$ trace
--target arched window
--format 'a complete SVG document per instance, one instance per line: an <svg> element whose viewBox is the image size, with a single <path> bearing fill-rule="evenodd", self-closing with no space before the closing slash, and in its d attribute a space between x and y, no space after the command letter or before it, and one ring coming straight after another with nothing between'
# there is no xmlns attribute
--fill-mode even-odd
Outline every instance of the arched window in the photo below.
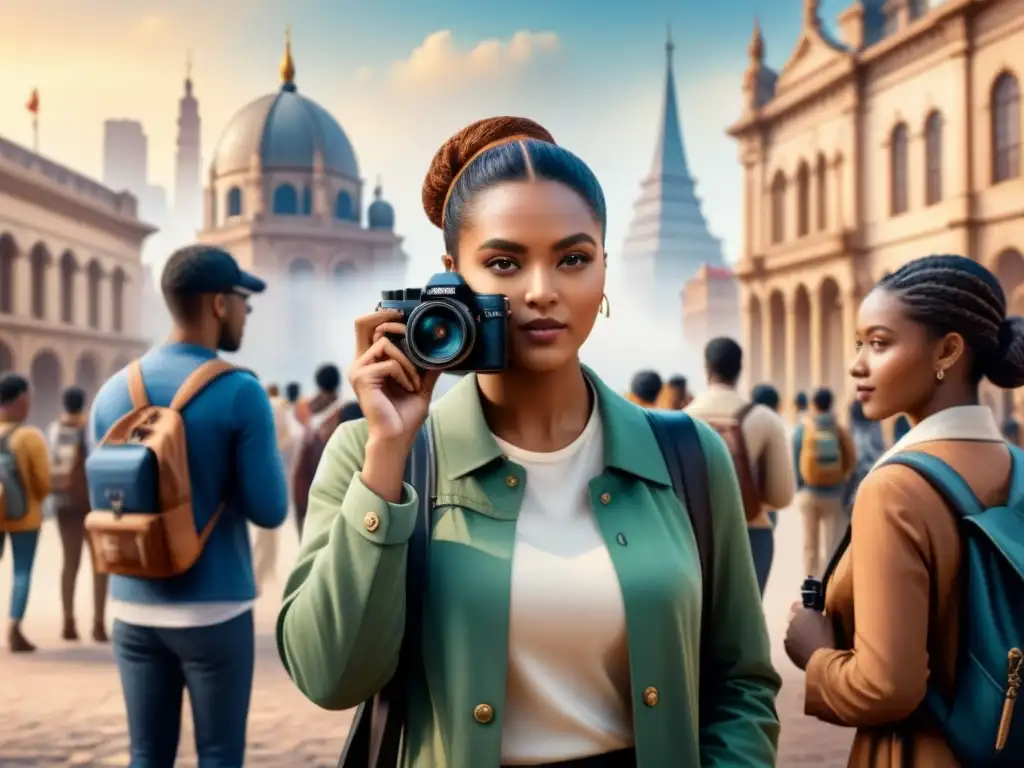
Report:
<svg viewBox="0 0 1024 768"><path fill-rule="evenodd" d="M800 238L808 234L810 225L810 169L806 162L801 162L797 174L798 209L797 234Z"/></svg>
<svg viewBox="0 0 1024 768"><path fill-rule="evenodd" d="M890 213L894 216L906 212L909 206L908 193L908 130L905 123L899 123L893 128L890 139Z"/></svg>
<svg viewBox="0 0 1024 768"><path fill-rule="evenodd" d="M49 265L50 258L44 246L40 244L33 248L30 259L31 281L31 316L37 319L44 319L46 312L46 272Z"/></svg>
<svg viewBox="0 0 1024 768"><path fill-rule="evenodd" d="M124 329L124 289L127 278L123 270L119 267L114 272L112 276L112 319L113 331L121 333Z"/></svg>
<svg viewBox="0 0 1024 768"><path fill-rule="evenodd" d="M296 190L291 184L281 184L275 189L273 197L273 212L277 215L296 215L298 212L298 199Z"/></svg>
<svg viewBox="0 0 1024 768"><path fill-rule="evenodd" d="M818 231L824 231L827 226L827 205L828 201L827 188L828 179L827 174L827 162L824 154L819 154L817 159L816 170L816 223Z"/></svg>
<svg viewBox="0 0 1024 768"><path fill-rule="evenodd" d="M243 215L242 193L240 187L233 187L228 190L226 206L227 214L227 218Z"/></svg>
<svg viewBox="0 0 1024 768"><path fill-rule="evenodd" d="M75 279L77 268L75 258L71 252L65 252L60 261L60 293L61 321L66 324L74 324L75 290Z"/></svg>
<svg viewBox="0 0 1024 768"><path fill-rule="evenodd" d="M942 200L942 116L938 111L932 111L925 122L925 167L926 171L925 186L925 199L926 205L933 205Z"/></svg>
<svg viewBox="0 0 1024 768"><path fill-rule="evenodd" d="M103 277L102 269L97 261L91 261L88 267L87 274L87 318L88 326L93 329L99 329L100 325L100 316L101 298L100 294L102 277Z"/></svg>
<svg viewBox="0 0 1024 768"><path fill-rule="evenodd" d="M1003 73L995 81L992 93L992 112L993 184L1020 177L1021 172L1021 106L1019 82L1011 73Z"/></svg>
<svg viewBox="0 0 1024 768"><path fill-rule="evenodd" d="M785 216L786 180L782 170L776 172L771 185L771 244L778 244L782 242L785 236Z"/></svg>
<svg viewBox="0 0 1024 768"><path fill-rule="evenodd" d="M348 277L352 275L356 271L354 265L350 262L338 262L334 267L332 271L332 277L335 282L340 283L344 283Z"/></svg>
<svg viewBox="0 0 1024 768"><path fill-rule="evenodd" d="M17 256L17 248L12 238L7 233L0 235L0 314L12 314L14 310L14 261Z"/></svg>
<svg viewBox="0 0 1024 768"><path fill-rule="evenodd" d="M306 215L310 215L312 211L312 192L310 187L306 186L303 190L302 203L302 214Z"/></svg>
<svg viewBox="0 0 1024 768"><path fill-rule="evenodd" d="M343 191L337 194L335 205L335 217L340 220L352 220L353 216L353 205L351 196L347 192Z"/></svg>

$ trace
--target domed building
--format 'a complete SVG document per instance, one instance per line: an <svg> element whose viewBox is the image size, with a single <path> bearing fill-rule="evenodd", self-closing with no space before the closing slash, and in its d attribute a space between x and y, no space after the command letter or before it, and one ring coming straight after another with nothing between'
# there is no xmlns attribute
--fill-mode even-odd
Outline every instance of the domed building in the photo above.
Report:
<svg viewBox="0 0 1024 768"><path fill-rule="evenodd" d="M384 199L379 178L372 203L364 207L363 183L355 150L342 127L322 106L299 92L289 39L280 67L281 83L279 91L258 98L241 108L228 123L215 150L204 191L204 221L199 241L224 247L234 255L242 267L266 278L270 287L253 318L261 336L279 338L278 345L260 341L259 359L281 358L281 376L295 376L294 367L310 364L300 348L329 343L323 328L339 324L324 317L341 303L352 304L366 296L371 308L376 298L368 289L403 284L406 258L394 229L395 211ZM263 329L263 318L274 317L273 324ZM305 342L296 346L296 336Z"/></svg>
<svg viewBox="0 0 1024 768"><path fill-rule="evenodd" d="M215 150L205 190L202 241L227 247L244 267L272 279L278 274L308 274L335 279L354 271L364 271L405 262L400 247L401 239L394 234L394 211L383 199L379 181L368 214L368 227L362 226L363 184L355 151L343 128L323 107L300 93L295 82L295 67L289 41L281 65L282 84L278 92L260 97L241 108L229 122Z"/></svg>

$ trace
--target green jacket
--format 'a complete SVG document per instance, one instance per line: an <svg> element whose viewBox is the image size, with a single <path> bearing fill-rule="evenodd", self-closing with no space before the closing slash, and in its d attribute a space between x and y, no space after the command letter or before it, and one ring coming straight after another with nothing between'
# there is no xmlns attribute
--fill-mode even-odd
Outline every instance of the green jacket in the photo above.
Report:
<svg viewBox="0 0 1024 768"><path fill-rule="evenodd" d="M775 765L779 725L774 702L782 682L770 662L769 640L755 577L738 485L726 444L708 425L697 422L707 460L714 517L713 631L702 659L700 654L701 578L698 555L689 519L673 490L665 462L643 412L604 385L588 370L595 385L604 431L606 470L589 484L593 508L620 580L626 611L636 751L640 768L683 766L754 768ZM502 719L507 674L511 567L516 520L526 480L524 469L503 457L485 421L474 375L469 375L438 402L432 412L438 468L428 591L424 603L423 668L412 686L405 768L499 768ZM343 423L330 440L313 482L301 550L287 584L277 627L278 650L290 677L309 699L325 709L344 710L374 696L395 672L404 627L406 555L417 512L416 490L406 485L401 504L388 504L365 488L359 478L368 431L366 421ZM710 677L705 703L699 704L698 685L701 674Z"/></svg>

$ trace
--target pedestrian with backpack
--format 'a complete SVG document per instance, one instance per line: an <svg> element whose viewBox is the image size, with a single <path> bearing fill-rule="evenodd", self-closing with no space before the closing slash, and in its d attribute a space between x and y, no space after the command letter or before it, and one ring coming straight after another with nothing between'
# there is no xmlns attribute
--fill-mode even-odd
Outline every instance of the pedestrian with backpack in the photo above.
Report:
<svg viewBox="0 0 1024 768"><path fill-rule="evenodd" d="M912 429L879 458L856 492L849 534L824 579L824 612L795 605L785 644L790 659L806 672L805 711L832 724L858 728L848 765L867 768L1018 768L1024 764L1024 708L1018 700L1024 650L1024 451L1005 442L990 408L979 404L978 385L983 376L1002 389L1024 386L1024 317L1007 317L1007 299L996 276L972 259L956 256L932 256L912 261L883 278L860 304L856 328L857 353L850 369L866 419L878 421L906 412Z"/></svg>
<svg viewBox="0 0 1024 768"><path fill-rule="evenodd" d="M401 311L379 310L356 320L356 354L348 376L366 419L343 423L329 440L314 479L298 562L287 583L278 624L278 648L289 675L310 701L331 710L360 706L343 758L345 768L498 768L504 765L653 768L672 766L774 767L779 726L774 703L781 681L774 670L747 542L739 492L727 449L712 429L681 412L653 411L631 404L580 363L579 351L596 323L607 319L604 197L592 171L532 120L502 116L474 123L445 142L430 165L422 196L429 219L444 232L446 273L434 277L438 297L489 294L498 324L460 338L455 304L422 302L409 332L427 367L417 368L394 340L407 332ZM431 394L444 366L467 372L431 409ZM447 366L471 350L479 365Z"/></svg>
<svg viewBox="0 0 1024 768"><path fill-rule="evenodd" d="M36 648L23 634L21 627L27 608L35 555L43 519L42 506L50 491L50 470L49 453L44 434L35 427L24 423L30 411L30 394L28 381L18 374L8 373L0 376L0 559L4 553L6 540L10 539L13 561L12 593L9 608L8 647L11 652L33 652Z"/></svg>
<svg viewBox="0 0 1024 768"><path fill-rule="evenodd" d="M184 689L188 689L199 765L242 766L254 667L253 605L256 595L248 523L270 529L282 525L287 511L286 486L269 399L255 375L226 363L217 353L239 351L252 296L265 290L265 282L241 270L230 254L215 246L197 245L175 251L161 274L162 293L175 325L169 340L133 362L104 384L93 403L91 431L97 443L86 463L92 508L85 522L101 570L110 573L114 650L126 705L132 765L171 768L176 761Z"/></svg>
<svg viewBox="0 0 1024 768"><path fill-rule="evenodd" d="M722 436L729 450L739 483L747 525L747 531L760 593L764 593L770 572L774 553L774 524L768 512L786 508L792 500L794 492L794 475L791 467L786 426L780 417L770 407L747 399L737 388L742 370L742 349L735 340L727 337L719 337L708 341L704 351L707 386L686 408L686 412L703 419Z"/></svg>
<svg viewBox="0 0 1024 768"><path fill-rule="evenodd" d="M850 432L837 422L833 409L833 394L826 388L818 388L811 398L812 410L797 426L793 434L793 451L797 488L796 502L804 520L804 570L809 576L820 577L824 567L840 542L848 524L844 506L844 494L847 482L856 466L856 452Z"/></svg>
<svg viewBox="0 0 1024 768"><path fill-rule="evenodd" d="M62 393L63 415L49 427L49 438L51 457L51 499L55 512L63 550L63 564L61 578L61 594L64 617L62 636L63 640L74 641L79 639L74 612L74 596L83 547L89 546L93 591L93 613L92 636L95 642L108 643L105 621L108 582L108 575L97 569L94 553L85 536L85 519L90 507L85 465L88 451L86 401L85 391L78 387L69 387Z"/></svg>

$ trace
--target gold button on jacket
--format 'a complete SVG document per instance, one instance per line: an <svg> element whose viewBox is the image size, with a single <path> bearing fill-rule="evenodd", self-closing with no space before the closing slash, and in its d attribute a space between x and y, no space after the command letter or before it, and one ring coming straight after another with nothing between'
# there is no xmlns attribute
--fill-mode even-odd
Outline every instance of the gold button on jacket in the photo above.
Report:
<svg viewBox="0 0 1024 768"><path fill-rule="evenodd" d="M519 481L518 477L514 475L508 475L505 480L506 484L509 488L514 488L518 485Z"/></svg>
<svg viewBox="0 0 1024 768"><path fill-rule="evenodd" d="M364 520L364 525L367 531L374 533L380 526L380 518L375 512L366 513Z"/></svg>
<svg viewBox="0 0 1024 768"><path fill-rule="evenodd" d="M601 494L600 498L601 504L605 505L609 504L612 498L610 493L605 492Z"/></svg>
<svg viewBox="0 0 1024 768"><path fill-rule="evenodd" d="M493 708L487 704L478 704L473 711L473 715L477 722L484 724L490 723L493 719Z"/></svg>
<svg viewBox="0 0 1024 768"><path fill-rule="evenodd" d="M658 690L654 686L645 688L643 695L644 704L648 707L654 707L658 704L659 698Z"/></svg>

